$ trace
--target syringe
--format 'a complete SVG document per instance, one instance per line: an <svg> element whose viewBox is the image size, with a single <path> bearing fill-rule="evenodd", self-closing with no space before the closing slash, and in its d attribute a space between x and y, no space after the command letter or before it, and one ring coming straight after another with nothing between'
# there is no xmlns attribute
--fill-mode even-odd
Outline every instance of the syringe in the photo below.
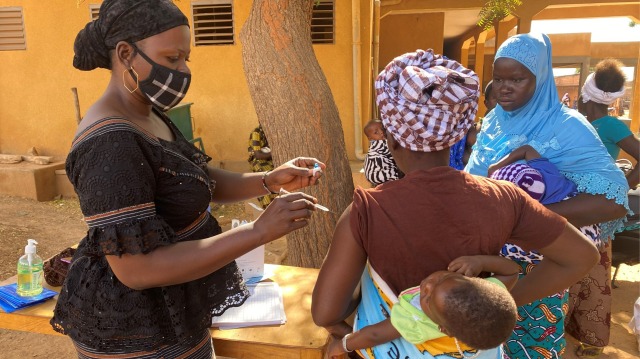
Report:
<svg viewBox="0 0 640 359"><path fill-rule="evenodd" d="M318 209L328 212L334 213L327 208L323 206L318 204L314 204L314 206ZM281 195L282 194L289 194L291 193L287 191L282 188L280 190Z"/></svg>

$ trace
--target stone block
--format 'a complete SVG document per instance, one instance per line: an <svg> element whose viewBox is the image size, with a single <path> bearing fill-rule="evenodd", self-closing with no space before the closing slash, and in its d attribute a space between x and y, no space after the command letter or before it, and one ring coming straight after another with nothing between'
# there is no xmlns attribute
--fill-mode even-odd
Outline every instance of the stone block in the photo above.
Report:
<svg viewBox="0 0 640 359"><path fill-rule="evenodd" d="M30 156L39 156L39 154L36 148L35 147L31 147L27 152L27 155Z"/></svg>
<svg viewBox="0 0 640 359"><path fill-rule="evenodd" d="M22 157L19 155L14 155L0 154L0 164L14 164L22 162Z"/></svg>
<svg viewBox="0 0 640 359"><path fill-rule="evenodd" d="M22 156L22 160L28 162L35 163L40 165L44 165L48 164L53 161L53 157L51 156Z"/></svg>
<svg viewBox="0 0 640 359"><path fill-rule="evenodd" d="M0 194L5 195L25 197L40 201L47 201L51 200L58 195L56 185L56 175L54 171L64 169L64 162L60 162L50 163L46 165L38 165L24 161L16 164L0 164Z"/></svg>

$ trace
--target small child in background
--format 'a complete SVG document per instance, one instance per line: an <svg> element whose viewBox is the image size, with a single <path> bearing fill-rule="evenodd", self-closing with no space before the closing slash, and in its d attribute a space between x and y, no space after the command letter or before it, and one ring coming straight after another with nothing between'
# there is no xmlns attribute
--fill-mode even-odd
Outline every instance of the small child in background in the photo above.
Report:
<svg viewBox="0 0 640 359"><path fill-rule="evenodd" d="M497 106L498 102L497 96L493 93L493 81L490 81L485 88L485 95L484 104L486 108L485 115L484 114L485 118L488 114L490 112Z"/></svg>
<svg viewBox="0 0 640 359"><path fill-rule="evenodd" d="M328 357L334 359L348 351L366 349L392 341L401 337L414 344L419 344L446 336L452 337L471 347L478 349L491 349L499 346L509 337L516 322L516 305L508 290L514 287L518 279L518 266L515 262L496 256L479 255L458 258L451 262L447 271L436 271L423 280L419 287L411 288L400 293L398 302L392 306L390 318L347 335L343 341L334 338L328 349ZM473 278L483 272L495 273L488 279Z"/></svg>
<svg viewBox="0 0 640 359"><path fill-rule="evenodd" d="M384 129L381 121L377 120L371 120L365 126L363 130L370 143L367 155L365 157L364 169L366 178L371 184L375 186L404 177L404 175L397 166L389 150Z"/></svg>

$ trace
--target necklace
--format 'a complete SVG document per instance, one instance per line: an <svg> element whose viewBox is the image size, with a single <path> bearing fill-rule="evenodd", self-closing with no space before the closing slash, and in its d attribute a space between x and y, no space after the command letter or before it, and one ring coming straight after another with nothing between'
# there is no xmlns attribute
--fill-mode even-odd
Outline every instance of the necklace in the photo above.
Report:
<svg viewBox="0 0 640 359"><path fill-rule="evenodd" d="M481 352L479 349L474 355L470 356L466 356L463 351L462 351L457 339L458 338L454 338L457 348L462 357L462 358L469 359L473 359L477 357Z"/></svg>

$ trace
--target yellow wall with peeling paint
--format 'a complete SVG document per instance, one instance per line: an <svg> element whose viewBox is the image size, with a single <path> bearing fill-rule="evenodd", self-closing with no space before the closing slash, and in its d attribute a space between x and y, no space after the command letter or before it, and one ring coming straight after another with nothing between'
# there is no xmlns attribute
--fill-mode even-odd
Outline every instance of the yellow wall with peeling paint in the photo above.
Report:
<svg viewBox="0 0 640 359"><path fill-rule="evenodd" d="M88 0L76 8L76 0L48 0L45 7L41 0L3 0L1 6L23 6L27 43L27 51L0 51L2 65L0 87L0 152L21 154L34 145L41 154L65 158L76 130L74 102L70 88L77 87L83 114L101 95L109 80L110 72L102 69L89 72L78 71L72 67L74 38L90 19L89 4L99 4L100 1ZM206 151L217 161L223 161L227 168L240 169L246 168L247 144L250 132L258 123L243 71L239 33L250 12L251 2L247 0L235 0L234 8L236 45L192 47L190 66L193 74L192 84L184 102L193 102L192 113L196 123L195 134L203 139ZM346 1L335 1L335 44L314 45L317 58L325 73L341 116L349 157L354 157L351 3ZM191 1L175 2L189 18Z"/></svg>

